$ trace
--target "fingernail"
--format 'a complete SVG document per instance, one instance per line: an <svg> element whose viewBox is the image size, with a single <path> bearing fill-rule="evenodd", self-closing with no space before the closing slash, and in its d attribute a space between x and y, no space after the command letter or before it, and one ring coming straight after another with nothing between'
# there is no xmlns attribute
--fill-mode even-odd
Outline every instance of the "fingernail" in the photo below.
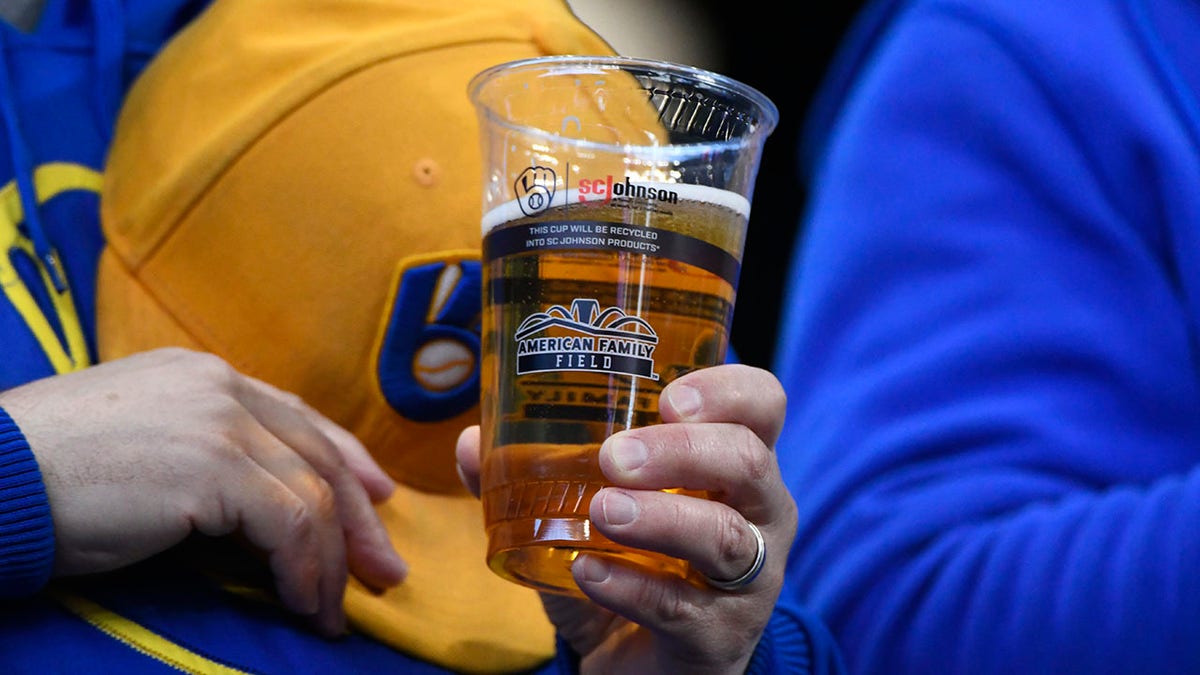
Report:
<svg viewBox="0 0 1200 675"><path fill-rule="evenodd" d="M677 385L668 391L668 400L671 406L683 417L689 417L697 413L701 409L703 401L700 392L696 388L686 385Z"/></svg>
<svg viewBox="0 0 1200 675"><path fill-rule="evenodd" d="M394 581L393 585L397 585L405 580L409 573L409 565L399 554L389 548L387 556L390 560L388 562L392 572L391 576Z"/></svg>
<svg viewBox="0 0 1200 675"><path fill-rule="evenodd" d="M479 497L479 486L477 482L471 480L467 475L462 466L456 463L456 471L461 484L465 487L477 498Z"/></svg>
<svg viewBox="0 0 1200 675"><path fill-rule="evenodd" d="M573 565L573 569L577 570L576 577L577 581L588 583L601 583L606 581L610 575L610 563L597 556L589 555L578 558Z"/></svg>
<svg viewBox="0 0 1200 675"><path fill-rule="evenodd" d="M409 564L388 546L383 551L383 555L378 559L379 567L368 574L356 574L356 576L370 592L378 596L382 595L390 589L400 585L407 577L409 573Z"/></svg>
<svg viewBox="0 0 1200 675"><path fill-rule="evenodd" d="M645 464L647 457L647 448L641 441L635 438L623 438L612 439L609 453L613 462L619 470L627 472L635 471Z"/></svg>
<svg viewBox="0 0 1200 675"><path fill-rule="evenodd" d="M359 562L352 567L352 572L362 583L376 593L381 593L400 584L408 577L409 565L392 544L386 533L381 533L380 538L363 554L366 558L356 558Z"/></svg>
<svg viewBox="0 0 1200 675"><path fill-rule="evenodd" d="M602 511L605 519L609 524L618 525L625 525L631 523L637 518L639 510L636 502L625 493L613 490L607 490L604 494L602 505Z"/></svg>

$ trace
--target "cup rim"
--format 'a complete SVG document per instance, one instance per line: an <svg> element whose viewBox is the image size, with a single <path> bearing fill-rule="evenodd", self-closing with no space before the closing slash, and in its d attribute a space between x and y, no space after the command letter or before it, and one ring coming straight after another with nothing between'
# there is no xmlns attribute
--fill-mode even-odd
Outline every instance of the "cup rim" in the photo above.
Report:
<svg viewBox="0 0 1200 675"><path fill-rule="evenodd" d="M779 110L775 103L757 88L723 74L695 66L658 59L617 55L603 56L563 55L551 55L514 60L490 66L476 74L468 83L467 94L475 108L493 122L509 129L519 129L552 139L562 139L557 134L509 120L496 114L492 106L482 100L481 93L487 83L500 73L521 70L547 69L552 66L559 74L586 73L630 69L652 70L700 83L708 87L723 90L744 100L757 111L757 117L749 132L723 140L685 142L660 146L620 145L595 141L572 139L582 147L608 148L613 147L635 147L664 151L674 148L693 149L697 147L738 146L764 139L775 129L779 121Z"/></svg>

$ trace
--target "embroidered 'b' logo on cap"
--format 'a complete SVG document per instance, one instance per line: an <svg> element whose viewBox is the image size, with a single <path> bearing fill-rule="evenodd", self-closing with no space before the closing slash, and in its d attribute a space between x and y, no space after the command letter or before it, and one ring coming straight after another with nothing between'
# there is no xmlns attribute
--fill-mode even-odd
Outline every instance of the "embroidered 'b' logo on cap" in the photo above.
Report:
<svg viewBox="0 0 1200 675"><path fill-rule="evenodd" d="M402 263L392 301L386 331L380 344L376 373L379 385L389 405L399 414L414 421L434 422L456 417L478 403L479 385L481 266L477 258L441 254L432 263L429 257Z"/></svg>

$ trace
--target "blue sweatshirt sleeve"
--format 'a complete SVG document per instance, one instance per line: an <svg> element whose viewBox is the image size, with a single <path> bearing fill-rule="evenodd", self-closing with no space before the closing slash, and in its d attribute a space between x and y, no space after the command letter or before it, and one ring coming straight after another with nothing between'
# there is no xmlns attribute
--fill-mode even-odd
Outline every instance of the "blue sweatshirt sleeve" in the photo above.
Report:
<svg viewBox="0 0 1200 675"><path fill-rule="evenodd" d="M22 432L4 410L0 408L0 597L13 597L29 595L41 589L50 578L53 568L55 545L53 526L49 504L39 468Z"/></svg>
<svg viewBox="0 0 1200 675"><path fill-rule="evenodd" d="M787 389L790 407L779 455L802 518L785 593L814 607L836 636L851 672L916 673L1197 672L1200 666L1200 402L1197 325L1200 307L1200 167L1194 133L1159 62L1148 61L1145 36L1127 24L1127 3L1049 3L1039 0L915 2L879 43L874 58L856 80L815 175L800 257L792 273L777 370ZM1192 20L1189 64L1195 67L1200 8L1192 3L1168 24Z"/></svg>
<svg viewBox="0 0 1200 675"><path fill-rule="evenodd" d="M798 675L840 675L845 672L840 652L830 633L820 619L803 607L798 608L781 604L775 609L746 671L746 675L772 675L783 673Z"/></svg>

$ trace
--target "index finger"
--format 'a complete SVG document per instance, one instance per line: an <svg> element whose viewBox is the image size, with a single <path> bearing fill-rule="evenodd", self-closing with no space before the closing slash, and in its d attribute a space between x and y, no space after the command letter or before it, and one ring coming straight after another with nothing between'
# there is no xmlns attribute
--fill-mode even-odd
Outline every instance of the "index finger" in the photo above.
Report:
<svg viewBox="0 0 1200 675"><path fill-rule="evenodd" d="M372 501L379 502L386 500L395 489L395 482L375 461L368 451L354 435L323 415L298 396L252 377L243 375L243 382L254 395L242 402L251 405L257 402L264 402L267 410L282 405L301 415L307 423L311 425L330 441L338 453L338 458L358 479Z"/></svg>
<svg viewBox="0 0 1200 675"><path fill-rule="evenodd" d="M344 452L344 437L329 438L313 419L317 414L297 397L254 378L245 377L240 399L263 427L289 447L332 486L350 555L348 562L355 576L372 588L386 588L398 584L406 574L406 567L392 546L387 532L373 508L364 486L348 465Z"/></svg>

